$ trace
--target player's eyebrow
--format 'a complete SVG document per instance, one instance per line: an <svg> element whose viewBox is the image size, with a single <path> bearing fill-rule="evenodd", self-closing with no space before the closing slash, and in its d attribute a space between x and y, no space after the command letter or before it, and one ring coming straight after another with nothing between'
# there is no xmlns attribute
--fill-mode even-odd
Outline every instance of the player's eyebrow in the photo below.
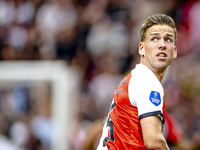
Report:
<svg viewBox="0 0 200 150"><path fill-rule="evenodd" d="M174 34L168 33L167 32L167 36L174 37Z"/></svg>
<svg viewBox="0 0 200 150"><path fill-rule="evenodd" d="M152 32L154 33L150 33L150 36L155 35L160 35L160 33L156 32ZM174 37L174 35L170 33L167 33L167 36L172 37Z"/></svg>

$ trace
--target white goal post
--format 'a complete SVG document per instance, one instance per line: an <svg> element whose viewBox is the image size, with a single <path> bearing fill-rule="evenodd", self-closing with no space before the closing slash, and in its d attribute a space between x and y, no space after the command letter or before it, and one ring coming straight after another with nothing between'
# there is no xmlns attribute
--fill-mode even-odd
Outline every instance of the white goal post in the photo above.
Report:
<svg viewBox="0 0 200 150"><path fill-rule="evenodd" d="M0 63L0 82L3 81L10 81L15 82L26 81L30 82L41 81L48 81L51 83L52 95L52 113L53 123L55 128L52 141L51 150L69 150L69 143L67 143L67 137L66 137L69 132L70 128L70 120L71 122L70 113L70 94L71 90L69 82L70 82L70 69L66 64L65 62L61 61L8 61L4 61Z"/></svg>

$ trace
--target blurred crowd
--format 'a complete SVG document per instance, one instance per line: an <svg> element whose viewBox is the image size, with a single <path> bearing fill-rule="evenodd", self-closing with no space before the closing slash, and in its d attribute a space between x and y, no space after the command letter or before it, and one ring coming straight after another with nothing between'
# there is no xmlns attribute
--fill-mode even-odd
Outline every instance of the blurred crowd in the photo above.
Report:
<svg viewBox="0 0 200 150"><path fill-rule="evenodd" d="M179 124L186 137L191 138L195 132L200 131L200 41L200 22L199 18L200 14L200 0L0 0L0 61L37 61L52 60L50 61L63 60L69 66L74 67L78 76L74 79L80 83L75 92L76 96L74 104L74 128L66 139L70 144L71 150L83 150L84 144L87 140L87 133L91 130L91 126L96 120L104 118L107 114L112 98L113 93L119 82L140 60L138 52L138 45L140 41L139 32L141 24L147 16L157 13L164 13L170 16L175 20L178 34L177 46L178 52L178 58L174 60L168 69L163 84L166 91L166 96L167 110L172 114ZM36 83L32 86L27 86L24 84L17 84L4 88L0 88L0 149L9 150L50 150L52 124L51 115L51 96L49 83L45 82L43 83ZM1 87L9 83L2 83ZM93 149L97 146L94 144Z"/></svg>

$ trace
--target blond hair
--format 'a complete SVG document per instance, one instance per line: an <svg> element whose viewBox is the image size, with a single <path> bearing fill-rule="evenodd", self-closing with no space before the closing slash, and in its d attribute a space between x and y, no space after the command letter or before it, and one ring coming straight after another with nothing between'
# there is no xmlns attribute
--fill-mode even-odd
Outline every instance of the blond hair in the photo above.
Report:
<svg viewBox="0 0 200 150"><path fill-rule="evenodd" d="M145 40L146 36L147 29L154 25L162 24L166 24L173 28L174 32L174 40L176 44L177 36L177 31L175 26L175 22L174 21L171 17L164 14L155 14L150 16L149 16L144 22L141 27L140 32L140 41L143 42Z"/></svg>

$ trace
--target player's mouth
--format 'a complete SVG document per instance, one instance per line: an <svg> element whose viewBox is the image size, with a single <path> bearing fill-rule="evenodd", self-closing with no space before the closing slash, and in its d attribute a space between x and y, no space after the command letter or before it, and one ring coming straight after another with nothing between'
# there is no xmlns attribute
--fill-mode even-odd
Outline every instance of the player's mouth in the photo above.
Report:
<svg viewBox="0 0 200 150"><path fill-rule="evenodd" d="M156 55L159 59L165 59L167 56L167 54L163 52L161 52Z"/></svg>

